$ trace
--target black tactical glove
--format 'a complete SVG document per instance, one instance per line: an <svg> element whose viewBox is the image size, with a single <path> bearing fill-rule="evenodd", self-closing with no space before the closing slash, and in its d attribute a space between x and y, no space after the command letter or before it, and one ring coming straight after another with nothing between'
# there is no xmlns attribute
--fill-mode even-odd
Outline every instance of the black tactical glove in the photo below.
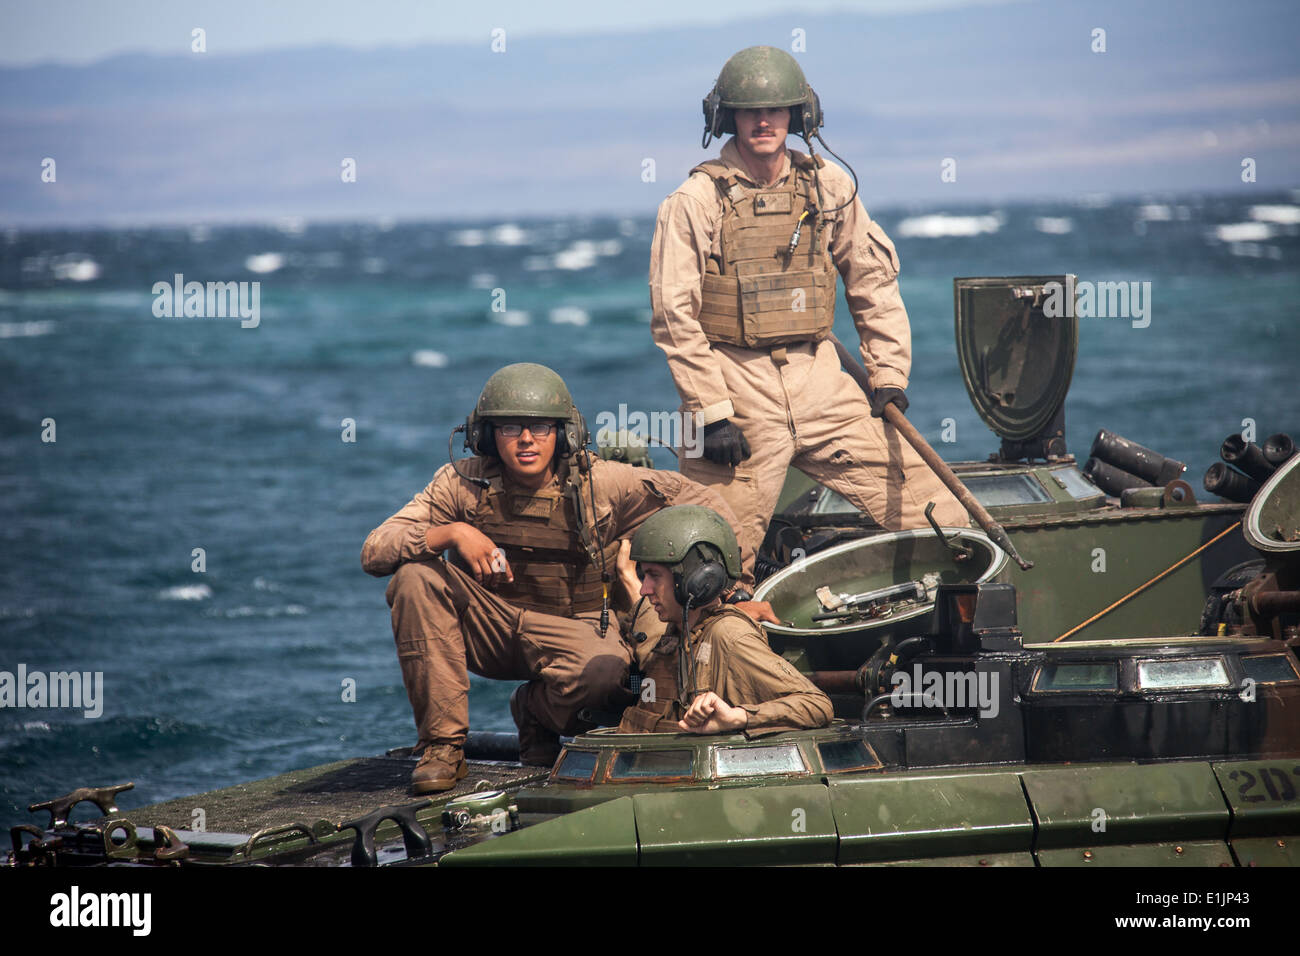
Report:
<svg viewBox="0 0 1300 956"><path fill-rule="evenodd" d="M716 463L734 466L750 457L751 449L742 432L729 420L724 419L704 426L703 457Z"/></svg>
<svg viewBox="0 0 1300 956"><path fill-rule="evenodd" d="M897 406L900 412L905 413L909 405L908 401L902 389L891 387L882 387L874 390L870 403L872 417L883 418L885 406L891 402Z"/></svg>

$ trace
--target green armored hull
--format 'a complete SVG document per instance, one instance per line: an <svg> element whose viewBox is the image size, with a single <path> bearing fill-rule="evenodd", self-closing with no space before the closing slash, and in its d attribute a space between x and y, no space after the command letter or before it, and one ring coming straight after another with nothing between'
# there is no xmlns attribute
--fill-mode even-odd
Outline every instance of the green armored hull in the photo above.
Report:
<svg viewBox="0 0 1300 956"><path fill-rule="evenodd" d="M1178 464L1104 432L1084 469L1064 450L1062 404L1074 355L1074 325L1042 322L1043 276L956 281L958 341L971 398L1003 440L992 460L953 466L1034 567L1020 570L988 535L967 528L886 534L828 490L792 475L763 549L761 591L783 623L768 630L770 644L830 695L837 719L828 728L763 737L625 734L603 729L569 740L550 770L521 767L512 735L471 735L469 776L437 799L411 800L406 788L414 762L402 752L332 764L124 813L112 804L117 787L78 792L33 808L50 813L43 825L14 828L9 863L20 866L298 866L675 865L1266 866L1300 863L1300 478L1300 456L1281 457L1245 502L1198 503ZM105 813L91 823L68 822L73 805L89 798ZM205 808L205 830L192 830L195 807Z"/></svg>

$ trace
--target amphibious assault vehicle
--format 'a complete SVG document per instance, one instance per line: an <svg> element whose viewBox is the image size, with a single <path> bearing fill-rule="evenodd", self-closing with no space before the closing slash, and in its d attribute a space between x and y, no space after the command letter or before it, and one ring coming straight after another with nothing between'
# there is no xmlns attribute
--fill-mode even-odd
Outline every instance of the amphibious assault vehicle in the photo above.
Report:
<svg viewBox="0 0 1300 956"><path fill-rule="evenodd" d="M1300 457L1284 434L1259 447L1231 436L1204 486L1239 501L1199 503L1181 465L1111 433L1100 433L1082 470L1065 447L1063 409L1078 340L1075 321L1044 314L1052 284L1072 276L955 280L956 332L963 376L975 406L1002 441L988 461L953 464L963 482L1005 529L1005 538L973 528L885 533L833 493L792 472L760 560L759 599L769 600L782 623L768 626L770 644L832 696L837 720L825 729L767 736L623 735L606 727L568 741L552 769L520 767L513 735L470 734L471 775L455 790L434 799L412 800L405 791L413 761L404 751L341 762L123 813L112 802L129 784L80 791L31 807L49 820L13 829L10 863L21 866L127 865L189 867L267 865L777 864L1034 866L1181 865L1294 865L1300 861ZM100 805L102 819L69 823L72 807L86 799ZM1033 569L1021 569L998 540L1033 559ZM192 829L194 807L203 807L206 829ZM628 458L624 445L603 452Z"/></svg>

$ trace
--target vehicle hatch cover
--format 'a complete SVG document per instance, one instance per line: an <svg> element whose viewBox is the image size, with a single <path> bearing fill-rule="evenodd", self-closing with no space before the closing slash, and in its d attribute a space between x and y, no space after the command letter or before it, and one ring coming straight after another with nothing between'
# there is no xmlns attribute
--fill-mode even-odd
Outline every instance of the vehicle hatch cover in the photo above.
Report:
<svg viewBox="0 0 1300 956"><path fill-rule="evenodd" d="M1078 329L1073 307L1075 275L954 278L955 333L958 357L966 388L979 415L1003 439L1025 440L1034 438L1049 424L1068 393L1077 351Z"/></svg>
<svg viewBox="0 0 1300 956"><path fill-rule="evenodd" d="M1275 553L1300 551L1300 454L1296 454L1277 468L1252 500L1243 523L1243 533L1250 544L1261 551Z"/></svg>

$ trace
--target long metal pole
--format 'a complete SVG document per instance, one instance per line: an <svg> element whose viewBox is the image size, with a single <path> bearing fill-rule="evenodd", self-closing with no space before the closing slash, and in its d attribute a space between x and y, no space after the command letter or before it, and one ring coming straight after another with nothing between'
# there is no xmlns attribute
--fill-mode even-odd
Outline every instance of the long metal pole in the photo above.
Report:
<svg viewBox="0 0 1300 956"><path fill-rule="evenodd" d="M1020 556L1004 530L992 517L896 406L891 403L884 407L884 419L894 426L994 542L1000 547L1025 571L1034 565ZM870 399L872 390L867 372L833 333L830 337L845 369Z"/></svg>

